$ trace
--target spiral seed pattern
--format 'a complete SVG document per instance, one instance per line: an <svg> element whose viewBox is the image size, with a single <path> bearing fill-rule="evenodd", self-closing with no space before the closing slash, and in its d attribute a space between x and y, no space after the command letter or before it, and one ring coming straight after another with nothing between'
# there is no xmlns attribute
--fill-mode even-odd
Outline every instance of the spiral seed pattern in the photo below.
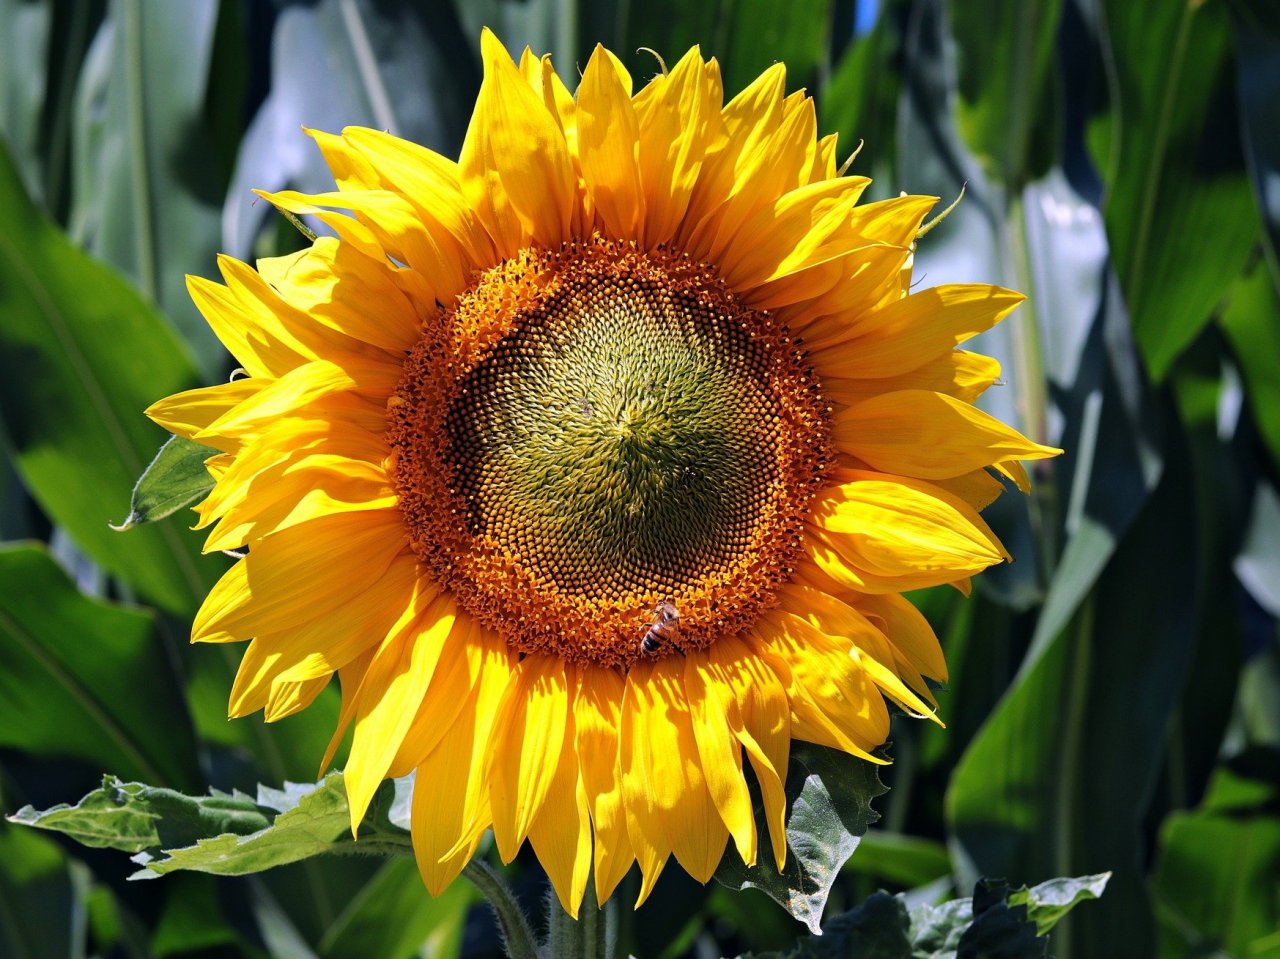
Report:
<svg viewBox="0 0 1280 959"><path fill-rule="evenodd" d="M810 500L829 464L828 411L799 347L768 313L746 309L707 264L659 249L645 254L630 244L595 237L553 250L532 249L484 273L453 306L428 325L387 408L394 476L412 548L469 610L521 652L551 651L573 662L628 666L642 655L641 641L657 604L669 600L679 609L680 639L651 655L670 655L744 630L772 603L774 589L791 574Z"/></svg>

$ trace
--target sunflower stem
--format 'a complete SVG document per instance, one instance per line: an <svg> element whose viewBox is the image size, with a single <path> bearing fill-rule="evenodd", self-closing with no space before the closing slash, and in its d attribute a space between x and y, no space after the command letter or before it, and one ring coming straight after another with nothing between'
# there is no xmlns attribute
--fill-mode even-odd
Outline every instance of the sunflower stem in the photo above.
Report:
<svg viewBox="0 0 1280 959"><path fill-rule="evenodd" d="M548 893L547 910L548 939L544 946L543 959L614 959L617 924L612 902L607 902L603 909L598 906L594 890L594 884L590 879L576 920L562 908L553 890Z"/></svg>
<svg viewBox="0 0 1280 959"><path fill-rule="evenodd" d="M538 959L539 954L535 938L527 918L510 889L498 872L482 860L473 859L463 868L463 873L484 896L494 911L498 921L504 948L508 959Z"/></svg>

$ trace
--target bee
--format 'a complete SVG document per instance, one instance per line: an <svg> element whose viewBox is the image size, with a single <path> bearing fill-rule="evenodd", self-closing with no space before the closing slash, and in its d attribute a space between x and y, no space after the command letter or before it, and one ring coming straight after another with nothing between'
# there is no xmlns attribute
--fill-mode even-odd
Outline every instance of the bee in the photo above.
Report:
<svg viewBox="0 0 1280 959"><path fill-rule="evenodd" d="M654 619L647 628L641 642L642 653L652 654L658 651L665 642L671 642L677 649L681 648L674 642L679 630L679 612L674 602L668 599L659 603L652 611Z"/></svg>

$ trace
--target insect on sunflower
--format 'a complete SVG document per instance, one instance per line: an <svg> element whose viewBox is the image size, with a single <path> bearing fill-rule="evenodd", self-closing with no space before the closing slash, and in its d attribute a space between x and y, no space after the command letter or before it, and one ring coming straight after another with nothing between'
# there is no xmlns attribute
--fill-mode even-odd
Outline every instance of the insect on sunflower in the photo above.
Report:
<svg viewBox="0 0 1280 959"><path fill-rule="evenodd" d="M946 678L937 638L901 592L948 582L966 590L971 575L1010 557L977 512L1002 492L1002 475L1026 489L1021 460L1055 455L972 406L999 373L996 361L955 348L1010 313L1021 295L982 284L910 292L911 248L935 197L910 196L858 205L867 179L838 174L835 137L818 138L812 99L786 92L780 64L724 104L718 64L694 50L637 92L617 57L597 46L572 96L544 58L525 52L518 66L487 30L482 39L484 79L459 162L369 128L313 134L338 183L327 195L262 194L281 210L314 216L334 231L300 253L248 265L223 258L224 285L192 277L191 296L248 376L159 401L148 412L162 426L221 451L206 464L217 483L198 511L209 551L248 547L203 603L192 638L209 643L250 639L231 695L230 714L281 718L306 707L337 672L343 696L338 739L354 725L346 782L354 830L381 780L417 771L411 830L420 872L433 893L451 883L490 827L505 861L529 839L568 913L576 914L591 873L602 903L637 860L643 901L671 855L692 877L706 882L732 840L743 859L785 861L784 782L791 739L812 741L870 760L890 728L886 699L924 717L936 706L924 677ZM750 764L766 809L768 851L760 852L745 769Z"/></svg>

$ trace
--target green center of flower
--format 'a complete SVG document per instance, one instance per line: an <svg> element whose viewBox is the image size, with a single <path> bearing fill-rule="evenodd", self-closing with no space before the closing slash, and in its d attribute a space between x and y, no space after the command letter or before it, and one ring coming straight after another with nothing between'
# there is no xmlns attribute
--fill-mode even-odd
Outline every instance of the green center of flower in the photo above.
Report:
<svg viewBox="0 0 1280 959"><path fill-rule="evenodd" d="M488 272L424 336L388 409L394 473L411 545L468 609L522 652L551 651L575 661L626 666L639 657L708 645L719 635L741 632L769 605L798 552L810 498L827 464L826 410L801 353L768 314L746 309L705 264L598 239L553 252L532 249Z"/></svg>
<svg viewBox="0 0 1280 959"><path fill-rule="evenodd" d="M739 323L697 302L676 301L653 283L611 274L589 288L566 290L504 339L462 381L446 420L459 491L468 505L472 534L503 541L563 590L594 599L623 591L675 594L736 559L747 546L778 473L776 424L768 390L768 356Z"/></svg>

